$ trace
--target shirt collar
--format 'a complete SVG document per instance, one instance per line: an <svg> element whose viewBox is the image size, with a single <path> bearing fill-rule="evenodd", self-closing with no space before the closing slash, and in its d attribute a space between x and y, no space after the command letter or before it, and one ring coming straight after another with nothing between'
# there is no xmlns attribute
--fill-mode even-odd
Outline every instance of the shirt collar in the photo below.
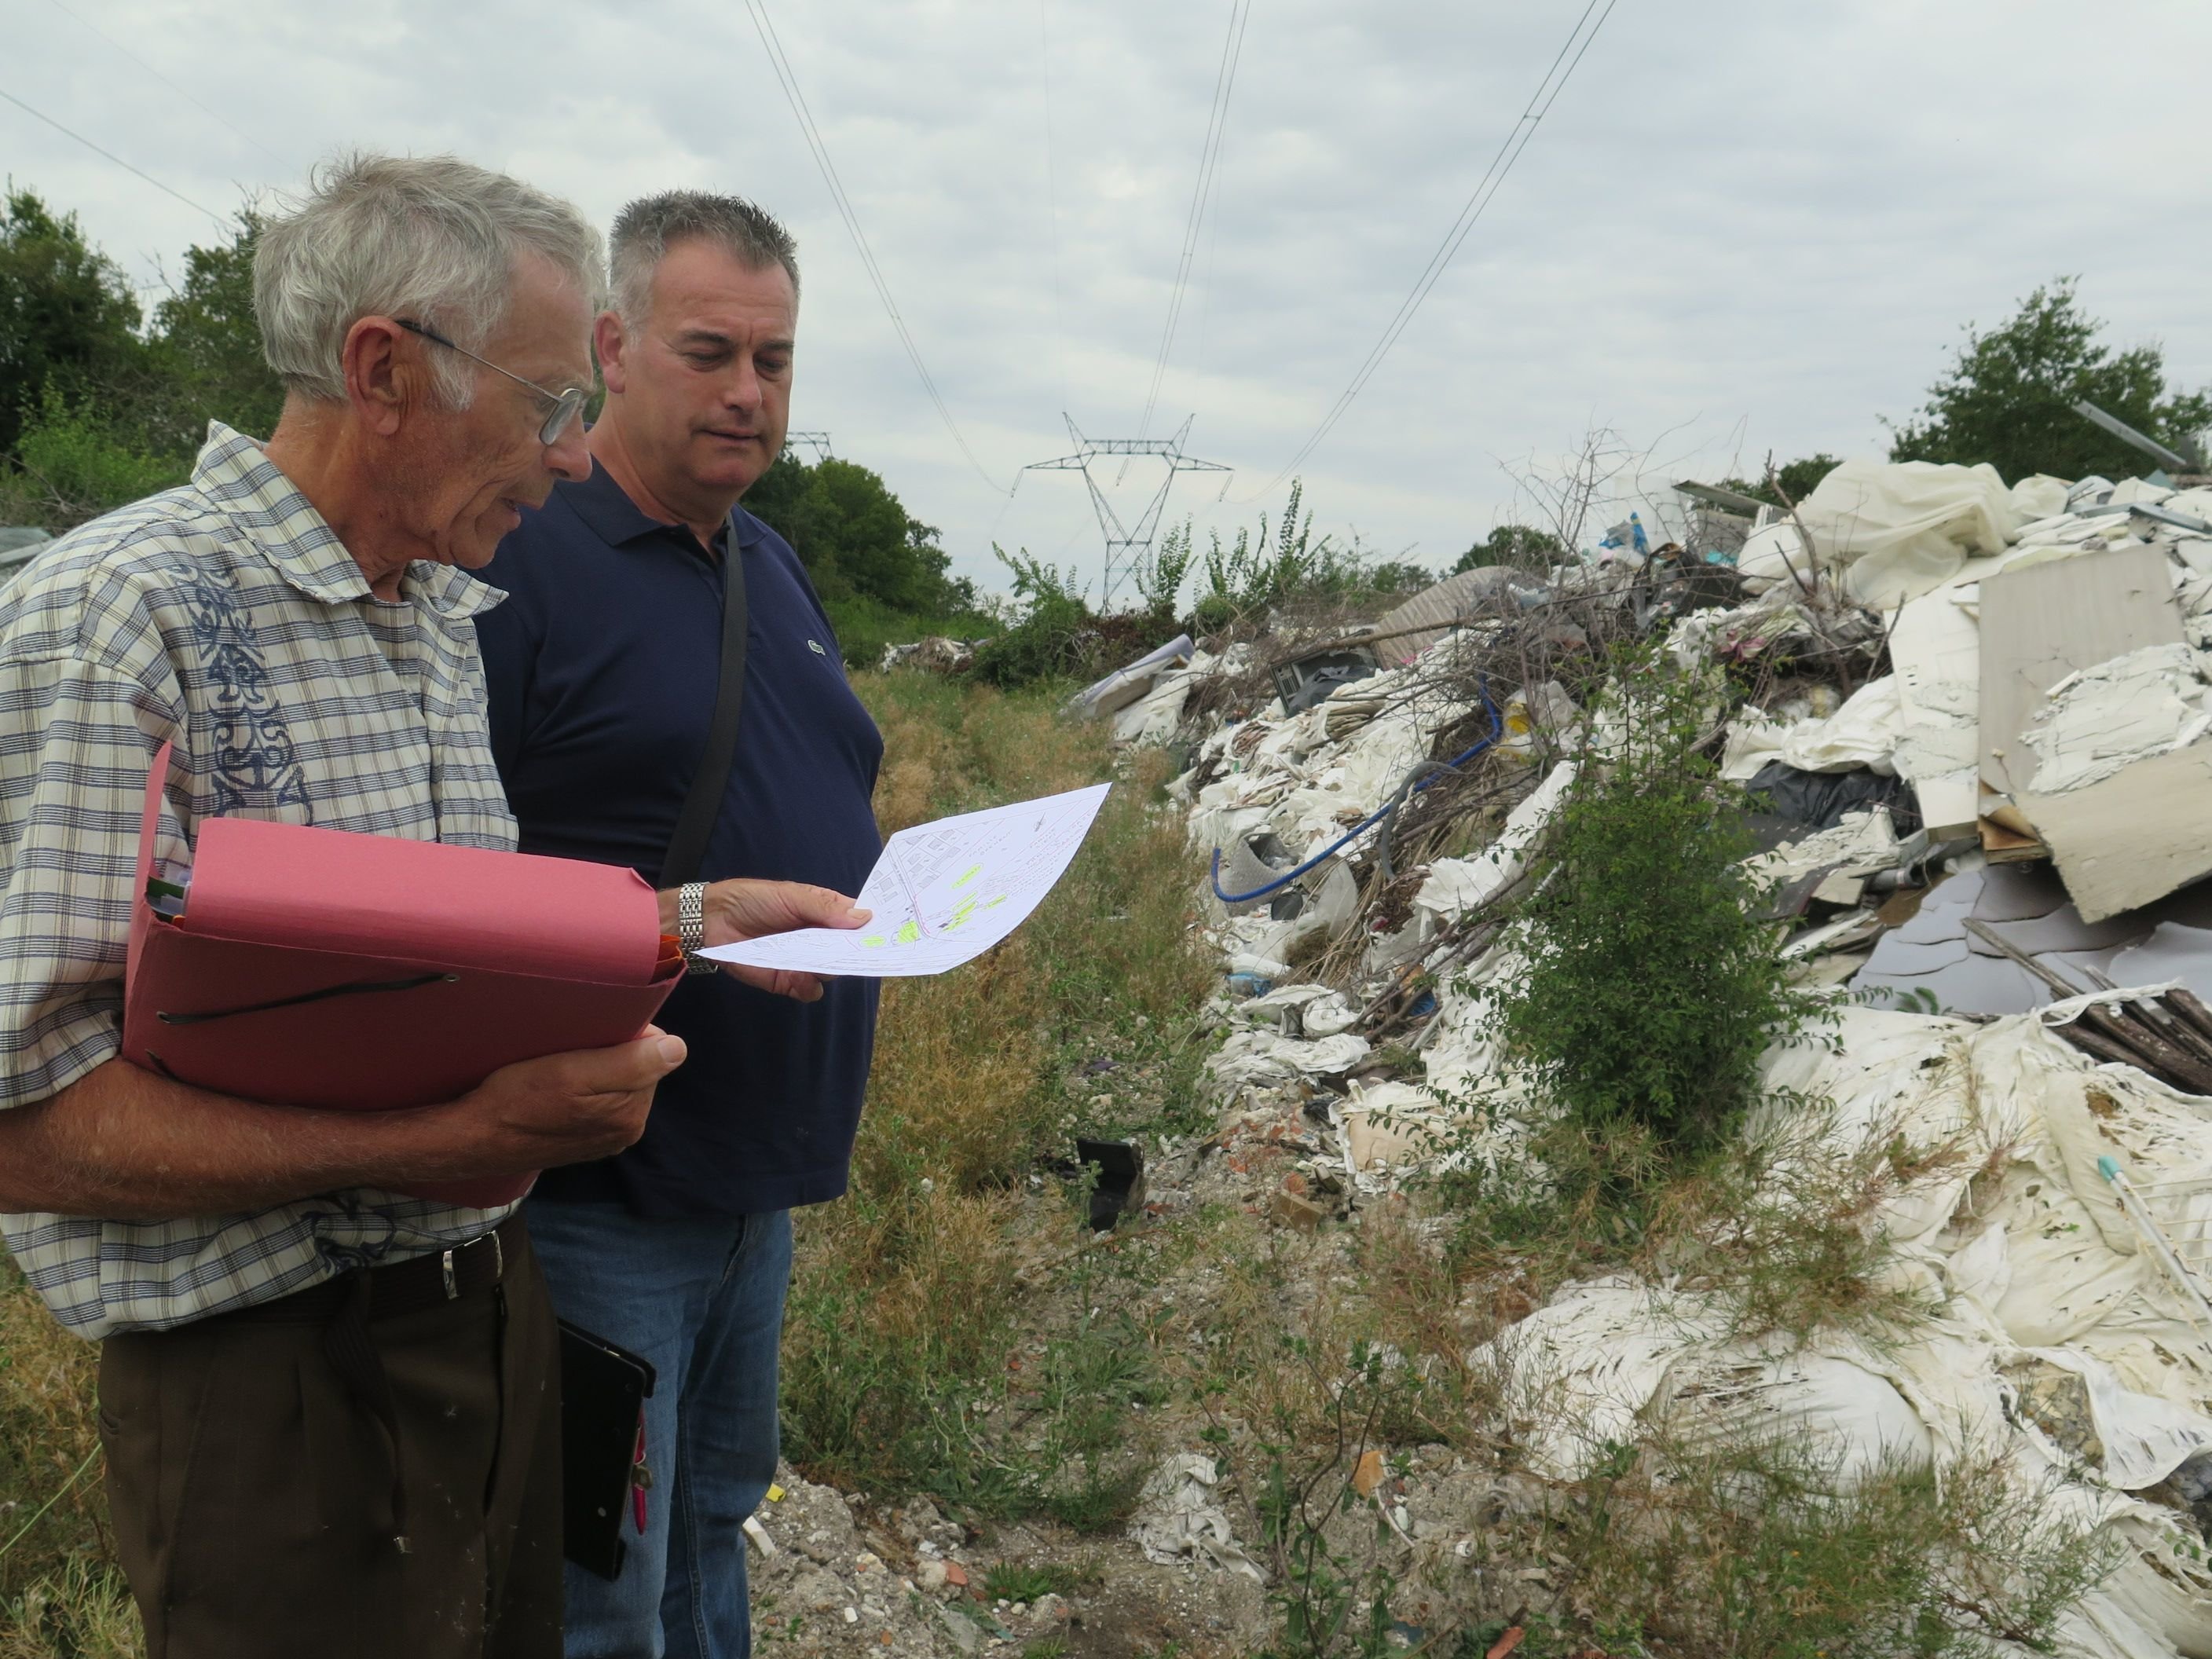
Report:
<svg viewBox="0 0 2212 1659"><path fill-rule="evenodd" d="M562 483L556 489L588 527L610 545L619 547L654 534L686 533L679 527L653 518L640 509L605 467L595 460L588 480ZM739 506L733 507L731 518L739 548L750 547L765 533L766 526Z"/></svg>
<svg viewBox="0 0 2212 1659"><path fill-rule="evenodd" d="M210 421L206 441L196 461L191 481L196 488L234 523L295 590L325 604L349 604L373 597L365 574L320 513L265 455L258 443L218 421ZM497 604L505 595L458 568L429 560L410 562L402 586L409 599L453 621L467 618Z"/></svg>

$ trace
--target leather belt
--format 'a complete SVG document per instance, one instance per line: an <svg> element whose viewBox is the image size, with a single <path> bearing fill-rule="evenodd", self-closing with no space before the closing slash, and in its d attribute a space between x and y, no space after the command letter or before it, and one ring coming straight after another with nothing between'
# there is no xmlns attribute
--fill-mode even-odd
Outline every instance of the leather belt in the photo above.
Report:
<svg viewBox="0 0 2212 1659"><path fill-rule="evenodd" d="M217 1322L324 1323L345 1310L356 1294L355 1279L365 1277L370 1318L401 1315L490 1289L501 1281L508 1252L501 1237L513 1224L511 1220L466 1243L337 1277L293 1294L216 1316Z"/></svg>

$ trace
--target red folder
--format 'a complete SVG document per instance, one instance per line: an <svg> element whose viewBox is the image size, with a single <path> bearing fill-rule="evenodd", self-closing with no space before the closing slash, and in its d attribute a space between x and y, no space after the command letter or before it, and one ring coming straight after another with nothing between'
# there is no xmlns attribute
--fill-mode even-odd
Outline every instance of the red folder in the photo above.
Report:
<svg viewBox="0 0 2212 1659"><path fill-rule="evenodd" d="M682 975L682 957L659 930L656 896L635 872L617 866L248 819L213 818L200 825L181 915L159 914L149 902L159 815L171 757L167 744L155 760L144 798L126 976L123 1054L135 1064L188 1084L260 1103L372 1111L454 1101L504 1065L558 1052L620 1044L639 1035ZM533 1176L406 1187L410 1195L480 1207L514 1201Z"/></svg>

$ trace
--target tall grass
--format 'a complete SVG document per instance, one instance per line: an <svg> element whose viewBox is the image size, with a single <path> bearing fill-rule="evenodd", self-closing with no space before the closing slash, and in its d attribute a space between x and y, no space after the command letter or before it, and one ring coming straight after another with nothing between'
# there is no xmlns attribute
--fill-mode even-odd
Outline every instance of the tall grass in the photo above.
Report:
<svg viewBox="0 0 2212 1659"><path fill-rule="evenodd" d="M97 1349L58 1327L12 1263L0 1258L0 1659L119 1659L139 1653L137 1628L106 1534L93 1388Z"/></svg>
<svg viewBox="0 0 2212 1659"><path fill-rule="evenodd" d="M1110 1310L1091 1315L1114 1273L1082 1259L1037 1275L1024 1211L1037 1201L1028 1178L1048 1161L1067 1159L1079 1130L1133 1127L1125 1105L1110 1123L1066 1081L1079 1056L1112 1054L1116 1067L1146 1066L1164 1084L1143 1109L1174 1111L1191 1089L1197 1051L1177 1044L1213 975L1191 929L1194 868L1176 817L1157 809L1164 763L1150 753L1130 757L1086 845L1054 894L1020 932L982 961L945 976L886 982L875 1067L848 1200L805 1214L785 1347L787 1433L796 1456L818 1473L878 1488L921 1487L986 1509L1037 1508L1103 1524L1129 1471L1107 1452L1121 1437L1120 1415L1147 1384L1112 1356L1127 1334ZM1007 694L917 674L858 678L888 742L877 814L885 833L939 816L1085 786L1115 775L1098 730L1057 720L1050 690ZM1066 1250L1085 1255L1073 1207L1057 1223ZM1093 1293L1054 1297L1073 1277Z"/></svg>

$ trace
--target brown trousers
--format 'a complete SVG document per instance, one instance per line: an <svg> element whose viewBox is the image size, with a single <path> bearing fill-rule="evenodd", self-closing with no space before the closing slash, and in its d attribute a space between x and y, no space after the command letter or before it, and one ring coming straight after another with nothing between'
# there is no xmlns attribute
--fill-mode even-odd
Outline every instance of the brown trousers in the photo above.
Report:
<svg viewBox="0 0 2212 1659"><path fill-rule="evenodd" d="M324 1319L294 1322L216 1317L164 1332L112 1336L103 1344L98 1389L109 1502L121 1559L146 1627L149 1659L559 1659L562 1645L557 1331L542 1277L519 1219L501 1229L507 1260L501 1282L426 1308L376 1316L372 1291L367 1329L389 1386L389 1413L365 1412L326 1352Z"/></svg>

